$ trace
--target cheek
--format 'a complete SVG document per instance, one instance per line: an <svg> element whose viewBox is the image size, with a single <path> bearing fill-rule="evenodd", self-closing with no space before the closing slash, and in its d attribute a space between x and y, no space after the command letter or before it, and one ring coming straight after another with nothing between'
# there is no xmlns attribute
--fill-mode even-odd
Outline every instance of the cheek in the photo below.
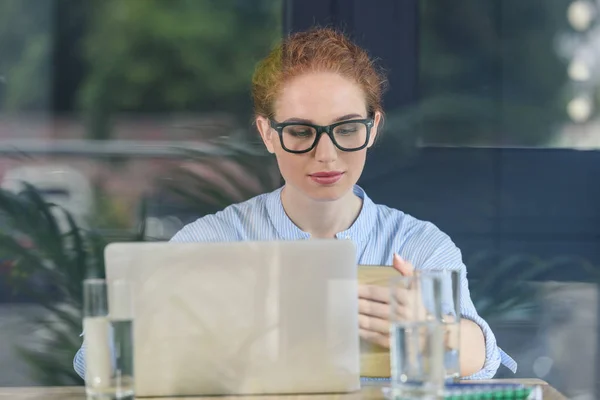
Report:
<svg viewBox="0 0 600 400"><path fill-rule="evenodd" d="M293 176L294 175L300 175L304 173L304 168L303 168L306 163L304 160L304 155L296 155L288 153L281 149L277 149L275 153L277 161L280 171L284 178Z"/></svg>
<svg viewBox="0 0 600 400"><path fill-rule="evenodd" d="M355 173L360 174L364 167L366 160L366 150L361 150L361 151L350 153L345 154L344 161L348 169Z"/></svg>

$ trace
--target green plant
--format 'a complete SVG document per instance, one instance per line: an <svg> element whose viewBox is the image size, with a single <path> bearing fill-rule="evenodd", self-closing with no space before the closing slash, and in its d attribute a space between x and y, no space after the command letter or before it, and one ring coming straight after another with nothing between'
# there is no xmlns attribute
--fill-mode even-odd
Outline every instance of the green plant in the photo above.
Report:
<svg viewBox="0 0 600 400"><path fill-rule="evenodd" d="M470 281L470 289L471 297L480 315L488 321L506 319L504 318L530 319L537 308L538 294L532 286L533 282L546 280L557 272L566 269L572 272L578 270L584 273L589 278L588 282L600 282L600 270L592 265L589 261L576 257L563 256L544 259L537 256L522 254L517 254L505 257L485 252L481 252L470 258L466 264L471 268L487 271L484 278Z"/></svg>
<svg viewBox="0 0 600 400"><path fill-rule="evenodd" d="M31 369L33 377L39 384L51 386L81 384L81 380L72 368L73 357L81 344L80 334L82 330L82 280L92 277L104 277L104 248L107 243L106 238L92 230L83 230L68 211L54 204L48 203L32 185L23 182L23 191L17 195L0 189L0 214L2 221L0 228L0 254L4 260L10 260L10 282L15 294L24 294L28 300L41 307L41 312L32 321L31 344L18 350ZM143 240L143 225L140 232L129 240ZM44 282L39 286L38 281Z"/></svg>
<svg viewBox="0 0 600 400"><path fill-rule="evenodd" d="M255 63L280 36L282 15L281 2L277 0L255 0L251 1L227 0L214 1L204 0L132 0L124 2L116 0L84 1L89 18L81 43L83 59L86 63L86 73L76 93L78 101L89 117L89 134L96 139L109 139L111 134L110 119L117 112L160 112L202 110L207 111L226 110L236 115L249 115L248 86Z"/></svg>
<svg viewBox="0 0 600 400"><path fill-rule="evenodd" d="M144 224L130 237L108 237L93 229L83 229L68 211L54 204L48 203L32 185L24 183L21 194L0 190L0 258L5 260L2 269L8 271L14 295L20 294L41 307L43 311L31 321L33 335L29 346L19 349L20 356L29 364L37 384L52 386L81 384L81 380L72 367L73 358L81 344L80 334L82 330L82 280L91 277L104 277L104 247L111 241L122 240L145 241L145 228ZM226 206L275 188L281 183L271 155L240 139L214 142L214 148L207 152L182 149L183 164L170 171L167 177L158 179L159 186L185 203L191 211L199 216L218 211ZM141 221L145 219L146 212L144 203L141 210ZM45 284L36 287L37 280Z"/></svg>

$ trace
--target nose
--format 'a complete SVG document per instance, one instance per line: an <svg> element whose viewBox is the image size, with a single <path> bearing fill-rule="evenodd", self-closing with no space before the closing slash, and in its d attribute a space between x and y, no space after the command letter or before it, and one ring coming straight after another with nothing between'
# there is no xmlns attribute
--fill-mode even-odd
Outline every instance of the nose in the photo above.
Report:
<svg viewBox="0 0 600 400"><path fill-rule="evenodd" d="M322 134L316 146L315 151L315 159L320 162L326 163L335 161L337 158L337 149L330 138L330 137L325 134Z"/></svg>

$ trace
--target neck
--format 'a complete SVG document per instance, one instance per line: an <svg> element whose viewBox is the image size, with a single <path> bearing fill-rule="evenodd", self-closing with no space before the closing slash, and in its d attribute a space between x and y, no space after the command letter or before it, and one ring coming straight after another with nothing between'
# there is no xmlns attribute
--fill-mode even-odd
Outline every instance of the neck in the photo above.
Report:
<svg viewBox="0 0 600 400"><path fill-rule="evenodd" d="M281 195L281 199L285 212L295 225L315 238L334 238L337 233L346 230L351 226L358 216L362 207L362 200L351 191L340 199L333 201L316 201L298 192L291 187L285 186L282 191Z"/></svg>

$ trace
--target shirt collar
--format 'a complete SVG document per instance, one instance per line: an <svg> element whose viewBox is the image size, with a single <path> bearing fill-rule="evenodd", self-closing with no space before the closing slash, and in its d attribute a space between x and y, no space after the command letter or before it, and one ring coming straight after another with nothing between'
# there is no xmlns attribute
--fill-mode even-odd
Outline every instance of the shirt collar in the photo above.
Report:
<svg viewBox="0 0 600 400"><path fill-rule="evenodd" d="M376 222L377 212L376 206L361 187L356 184L353 188L353 193L363 200L363 204L360 212L357 218L349 228L336 234L336 239L343 239L352 240L356 243L361 243L366 240L375 226ZM295 225L287 215L283 207L281 200L281 193L283 186L269 194L266 203L267 212L272 223L281 238L285 240L296 240L309 239L311 235L303 231Z"/></svg>

